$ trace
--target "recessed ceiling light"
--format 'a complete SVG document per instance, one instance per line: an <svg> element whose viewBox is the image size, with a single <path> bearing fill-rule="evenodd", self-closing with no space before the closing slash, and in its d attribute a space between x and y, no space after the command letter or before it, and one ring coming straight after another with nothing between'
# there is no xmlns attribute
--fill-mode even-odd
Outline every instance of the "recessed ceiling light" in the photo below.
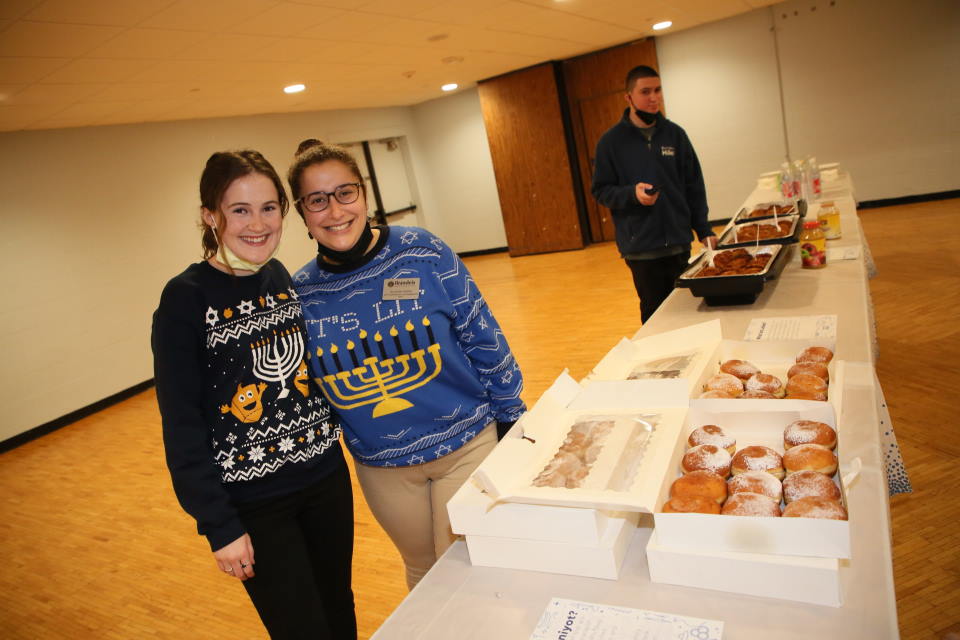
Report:
<svg viewBox="0 0 960 640"><path fill-rule="evenodd" d="M450 83L442 85L441 89L446 92L452 91L458 88L458 84L454 83Z"/></svg>
<svg viewBox="0 0 960 640"><path fill-rule="evenodd" d="M666 29L672 26L672 21L663 21L655 24L651 27L655 30L661 30Z"/></svg>
<svg viewBox="0 0 960 640"><path fill-rule="evenodd" d="M304 84L295 84L284 87L283 91L288 94L292 94L302 92L306 88Z"/></svg>

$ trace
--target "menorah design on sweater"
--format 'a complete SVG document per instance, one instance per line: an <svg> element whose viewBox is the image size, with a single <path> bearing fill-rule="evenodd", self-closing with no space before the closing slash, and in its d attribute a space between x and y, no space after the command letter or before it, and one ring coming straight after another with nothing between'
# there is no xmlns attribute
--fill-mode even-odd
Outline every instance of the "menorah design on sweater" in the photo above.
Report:
<svg viewBox="0 0 960 640"><path fill-rule="evenodd" d="M278 398L286 398L290 392L284 381L295 372L304 356L304 340L298 326L294 327L280 332L274 331L272 337L263 338L250 345L253 357L253 371L258 378L266 382L278 382L282 388Z"/></svg>
<svg viewBox="0 0 960 640"><path fill-rule="evenodd" d="M379 331L372 337L376 350L372 349L366 330L361 330L358 337L362 344L363 353L358 356L358 346L352 339L346 342L346 352L349 357L347 369L342 365L340 347L334 343L329 346L329 357L335 368L332 374L328 368L324 350L320 347L316 351L324 376L316 379L331 405L341 409L350 409L373 404L372 416L376 418L412 407L412 403L401 396L428 383L438 375L442 368L440 345L436 342L428 317L423 317L421 322L429 341L425 348L420 347L414 324L408 320L404 326L409 340L409 348L405 348L401 341L399 330L393 325L388 332L392 338L395 355L389 356L383 337Z"/></svg>

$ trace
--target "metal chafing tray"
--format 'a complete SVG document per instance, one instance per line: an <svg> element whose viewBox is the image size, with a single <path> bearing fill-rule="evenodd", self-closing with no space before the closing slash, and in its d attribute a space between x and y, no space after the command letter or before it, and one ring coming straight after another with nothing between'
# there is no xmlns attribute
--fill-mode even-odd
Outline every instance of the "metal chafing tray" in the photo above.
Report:
<svg viewBox="0 0 960 640"><path fill-rule="evenodd" d="M787 261L787 256L790 252L790 247L777 244L768 245L741 247L753 256L759 253L766 253L772 256L762 271L754 274L732 275L723 275L695 277L706 266L705 259L707 254L701 254L677 279L676 286L690 289L692 295L703 298L709 306L741 304L752 304L763 290L766 282L775 278L782 270ZM717 250L718 255L725 250Z"/></svg>
<svg viewBox="0 0 960 640"><path fill-rule="evenodd" d="M778 222L785 220L790 222L789 232L784 236L757 240L741 241L736 241L737 231L742 228L758 224L772 224L771 220L763 220L731 225L727 228L718 241L718 249L743 248L755 246L792 244L797 242L802 228L800 215L778 217Z"/></svg>
<svg viewBox="0 0 960 640"><path fill-rule="evenodd" d="M766 210L774 206L780 207L782 212L778 211L777 217L782 217L788 215L798 215L802 218L805 217L808 208L806 200L801 199L796 202L789 200L762 202L741 209L734 218L735 223L737 224L762 220L768 220L774 217L774 214L769 212L758 215L750 215L762 209Z"/></svg>

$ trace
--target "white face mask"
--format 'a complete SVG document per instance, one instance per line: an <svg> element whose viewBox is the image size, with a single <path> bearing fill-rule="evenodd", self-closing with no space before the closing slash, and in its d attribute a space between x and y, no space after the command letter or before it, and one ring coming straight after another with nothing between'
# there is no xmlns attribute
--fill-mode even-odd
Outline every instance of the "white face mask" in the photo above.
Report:
<svg viewBox="0 0 960 640"><path fill-rule="evenodd" d="M243 270L255 273L276 256L279 251L279 242L272 253L265 262L258 264L252 263L245 260L236 255L226 244L221 242L214 226L210 226L217 241L219 246L218 251L215 255L215 258L226 263L232 270Z"/></svg>

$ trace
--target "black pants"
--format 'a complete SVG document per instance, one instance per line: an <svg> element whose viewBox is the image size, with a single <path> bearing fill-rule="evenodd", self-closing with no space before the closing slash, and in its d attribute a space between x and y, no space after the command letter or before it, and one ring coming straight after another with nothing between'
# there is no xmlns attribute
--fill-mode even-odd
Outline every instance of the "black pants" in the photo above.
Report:
<svg viewBox="0 0 960 640"><path fill-rule="evenodd" d="M686 268L691 252L687 250L680 254L647 260L624 260L632 273L634 284L640 300L642 321L644 325L674 289L676 279Z"/></svg>
<svg viewBox="0 0 960 640"><path fill-rule="evenodd" d="M356 640L357 630L351 579L354 523L352 489L346 465L314 485L292 495L238 506L240 517L251 538L254 552L254 576L243 583L272 639Z"/></svg>

